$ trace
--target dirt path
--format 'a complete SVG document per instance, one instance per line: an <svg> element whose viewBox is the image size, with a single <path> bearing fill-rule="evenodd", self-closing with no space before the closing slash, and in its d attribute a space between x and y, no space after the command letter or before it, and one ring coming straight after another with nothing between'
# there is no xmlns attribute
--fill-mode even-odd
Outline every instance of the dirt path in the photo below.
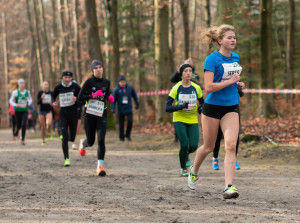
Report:
<svg viewBox="0 0 300 223"><path fill-rule="evenodd" d="M20 141L11 142L11 130L0 130L0 222L167 222L248 222L252 223L263 222L300 222L300 169L293 164L279 165L275 163L264 165L245 158L239 159L242 169L236 172L235 185L239 188L240 196L237 200L224 200L222 197L224 170L215 171L211 170L211 158L207 159L202 169L198 187L194 192L187 187L187 178L179 177L179 164L177 152L141 151L128 150L129 143L120 144L114 131L107 134L107 151L105 165L108 175L103 178L95 176L96 166L96 147L88 148L86 157L80 157L77 151L70 150L71 168L64 168L60 141L56 139L42 147L39 139L27 139L25 146L20 145ZM133 135L133 139L138 140L146 136Z"/></svg>

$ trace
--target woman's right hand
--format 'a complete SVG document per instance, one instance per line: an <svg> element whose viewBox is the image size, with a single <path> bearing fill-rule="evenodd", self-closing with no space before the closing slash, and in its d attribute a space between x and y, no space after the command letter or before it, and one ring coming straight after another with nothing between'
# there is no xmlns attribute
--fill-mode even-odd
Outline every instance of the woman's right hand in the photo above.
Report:
<svg viewBox="0 0 300 223"><path fill-rule="evenodd" d="M238 73L234 73L230 79L229 79L232 83L233 84L234 84L240 81L240 75Z"/></svg>

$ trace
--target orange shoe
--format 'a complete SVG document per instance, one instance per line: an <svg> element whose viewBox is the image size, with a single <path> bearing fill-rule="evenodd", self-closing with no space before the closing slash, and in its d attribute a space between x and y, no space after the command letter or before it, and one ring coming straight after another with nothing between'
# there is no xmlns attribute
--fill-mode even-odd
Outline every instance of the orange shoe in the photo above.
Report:
<svg viewBox="0 0 300 223"><path fill-rule="evenodd" d="M106 174L106 172L104 168L100 165L99 165L97 169L97 175L100 176L105 176Z"/></svg>
<svg viewBox="0 0 300 223"><path fill-rule="evenodd" d="M80 155L83 156L85 156L86 152L85 147L83 145L83 141L84 143L85 139L81 139L79 145L79 150L78 150Z"/></svg>

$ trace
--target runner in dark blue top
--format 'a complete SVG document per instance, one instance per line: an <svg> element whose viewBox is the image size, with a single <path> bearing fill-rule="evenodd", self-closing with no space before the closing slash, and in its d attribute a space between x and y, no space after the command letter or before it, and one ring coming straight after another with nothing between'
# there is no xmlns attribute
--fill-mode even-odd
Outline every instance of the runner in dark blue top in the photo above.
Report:
<svg viewBox="0 0 300 223"><path fill-rule="evenodd" d="M191 166L188 181L188 186L192 189L196 188L198 178L198 170L208 154L212 152L214 148L219 127L221 127L224 136L225 148L226 153L224 162L225 182L225 188L222 195L226 199L236 198L240 195L233 183L235 169L236 157L235 153L237 140L239 131L239 102L238 88L243 89L245 85L240 80L240 76L242 68L239 64L240 56L236 53L232 52L236 44L236 39L234 27L229 25L220 25L222 26L209 28L204 34L208 44L216 43L220 46L219 50L211 54L206 58L204 66L204 87L207 93L208 93L204 103L201 117L202 121L203 139L204 144L198 148L193 166Z"/></svg>

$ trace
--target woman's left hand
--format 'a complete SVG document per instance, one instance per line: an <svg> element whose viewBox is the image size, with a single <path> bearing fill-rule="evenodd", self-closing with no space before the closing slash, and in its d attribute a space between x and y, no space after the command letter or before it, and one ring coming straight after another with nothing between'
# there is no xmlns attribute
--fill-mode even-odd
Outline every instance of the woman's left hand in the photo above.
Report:
<svg viewBox="0 0 300 223"><path fill-rule="evenodd" d="M72 96L74 102L76 102L77 98L74 96Z"/></svg>

